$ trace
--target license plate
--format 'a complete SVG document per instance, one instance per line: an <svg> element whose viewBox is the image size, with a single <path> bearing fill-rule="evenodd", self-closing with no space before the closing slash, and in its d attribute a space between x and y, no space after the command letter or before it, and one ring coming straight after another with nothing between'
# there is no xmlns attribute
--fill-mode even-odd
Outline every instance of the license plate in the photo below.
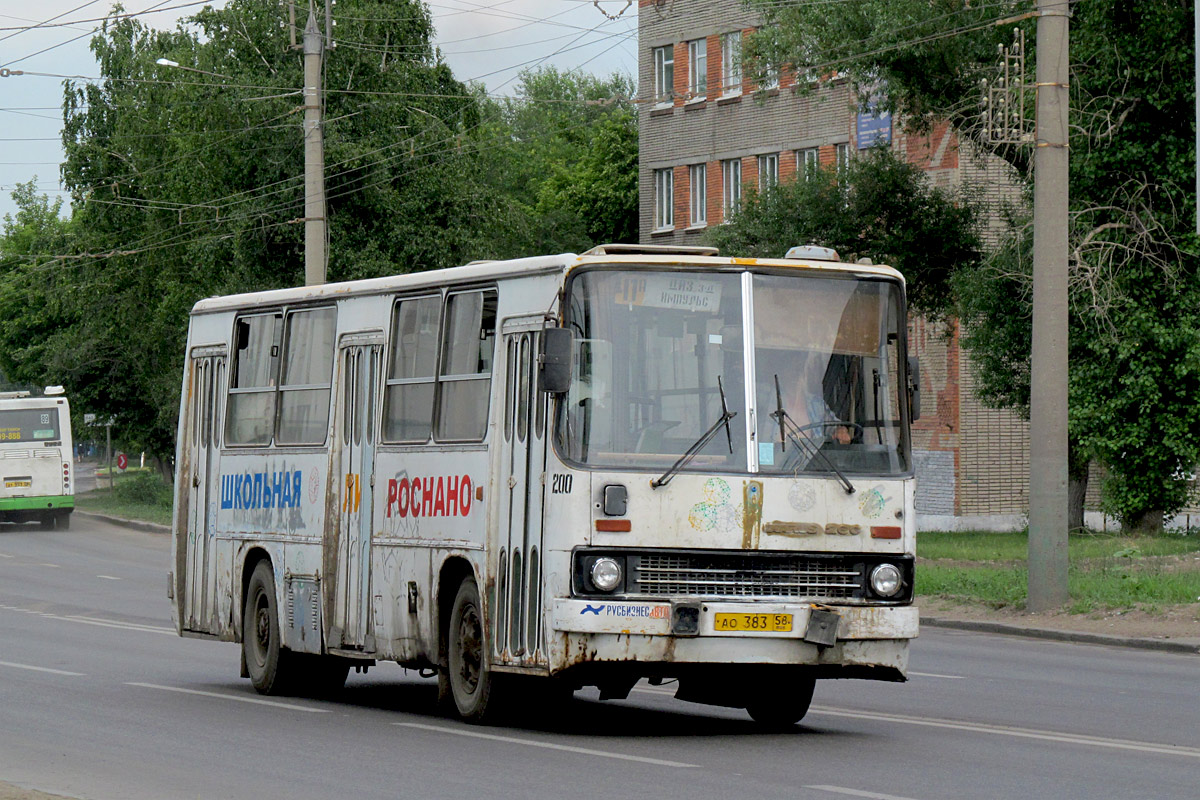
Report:
<svg viewBox="0 0 1200 800"><path fill-rule="evenodd" d="M27 488L31 487L31 481L5 481L5 488Z"/></svg>
<svg viewBox="0 0 1200 800"><path fill-rule="evenodd" d="M727 631L750 632L760 631L767 632L791 632L793 625L793 614L773 613L716 613L714 617L714 629L719 632Z"/></svg>

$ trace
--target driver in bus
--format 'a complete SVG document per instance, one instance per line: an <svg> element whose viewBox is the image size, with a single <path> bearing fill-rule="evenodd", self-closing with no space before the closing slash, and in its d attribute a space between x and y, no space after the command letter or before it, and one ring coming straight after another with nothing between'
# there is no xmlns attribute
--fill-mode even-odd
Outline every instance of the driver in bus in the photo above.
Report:
<svg viewBox="0 0 1200 800"><path fill-rule="evenodd" d="M843 424L827 403L824 392L823 379L825 371L825 360L818 353L800 354L802 365L795 378L788 383L781 381L784 409L801 431L817 441L831 440L839 445L851 444L852 436L850 428Z"/></svg>

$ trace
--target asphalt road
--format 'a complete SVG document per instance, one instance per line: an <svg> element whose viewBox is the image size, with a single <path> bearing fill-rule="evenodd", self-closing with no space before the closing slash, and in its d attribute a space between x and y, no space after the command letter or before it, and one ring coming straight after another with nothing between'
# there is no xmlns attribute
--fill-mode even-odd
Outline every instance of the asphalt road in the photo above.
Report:
<svg viewBox="0 0 1200 800"><path fill-rule="evenodd" d="M437 715L433 682L385 664L364 675L352 674L340 702L259 697L238 674L238 646L175 637L166 600L167 536L128 530L79 517L69 531L42 532L35 526L0 526L0 782L88 800L172 800L176 798L556 798L876 798L880 800L959 800L969 798L1194 798L1200 795L1200 657L926 629L914 648L910 683L820 682L810 715L789 734L763 735L743 713L674 701L670 687L639 686L627 701L600 703L592 692L579 692L557 721L480 729Z"/></svg>

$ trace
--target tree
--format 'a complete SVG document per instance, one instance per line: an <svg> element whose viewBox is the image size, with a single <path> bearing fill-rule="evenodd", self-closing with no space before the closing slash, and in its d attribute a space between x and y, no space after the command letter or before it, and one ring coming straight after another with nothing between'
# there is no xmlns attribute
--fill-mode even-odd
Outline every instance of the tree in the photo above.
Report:
<svg viewBox="0 0 1200 800"><path fill-rule="evenodd" d="M0 262L0 366L33 383L51 375L69 389L78 407L115 419L114 436L165 461L173 453L188 311L202 297L296 285L303 281L303 136L300 123L302 66L277 3L231 0L221 9L205 8L172 31L156 31L116 11L91 42L102 76L98 82L67 82L64 100L64 182L73 194L69 237L54 241L13 229L11 247L25 248L20 260ZM456 80L432 44L433 26L427 6L416 0L344 0L338 5L337 49L328 53L324 71L324 129L330 281L345 280L452 266L477 259L586 247L603 237L628 235L636 218L636 126L628 98L630 81L539 71L524 76L520 100L495 102ZM47 217L31 196L26 201L30 219ZM162 57L187 69L157 65Z"/></svg>
<svg viewBox="0 0 1200 800"><path fill-rule="evenodd" d="M131 18L109 20L92 42L102 80L94 83L67 83L64 104L65 185L73 192L72 242L43 250L58 257L9 274L0 302L10 313L0 325L0 348L16 376L56 375L77 400L77 406L115 418L114 434L162 459L173 453L184 342L189 308L205 296L294 285L302 282L303 161L298 88L303 84L301 56L293 50L277 4L234 0L218 11L207 7L173 31L156 31ZM428 11L420 2L347 0L339 6L341 46L327 59L325 129L331 281L447 266L472 259L487 234L477 223L469 168L457 144L478 126L478 101L452 75L431 44L432 26ZM155 65L162 56L199 72Z"/></svg>
<svg viewBox="0 0 1200 800"><path fill-rule="evenodd" d="M0 243L0 339L7 343L0 351L0 369L8 381L21 388L32 389L62 380L52 365L43 370L42 363L69 322L69 298L74 289L50 255L69 251L72 246L72 223L61 216L62 198L51 201L47 195L36 195L36 177L29 182L17 185L11 195L17 206L16 215L6 213Z"/></svg>
<svg viewBox="0 0 1200 800"><path fill-rule="evenodd" d="M833 170L813 170L798 180L778 185L761 194L749 192L729 224L713 228L706 238L724 251L752 257L779 257L796 244L816 244L834 248L845 259L867 258L894 266L906 276L910 305L934 318L944 315L950 308L950 276L957 270L973 267L980 259L982 246L976 229L978 213L974 206L931 185L921 169L896 157L888 148L876 147L851 162L843 174Z"/></svg>
<svg viewBox="0 0 1200 800"><path fill-rule="evenodd" d="M630 99L635 91L631 80L618 74L603 78L543 67L520 74L517 98L483 101L484 113L491 123L481 144L481 182L486 188L482 194L494 198L495 237L488 248L490 257L513 257L542 252L582 251L602 242L635 240L637 233L638 198L637 175L637 119Z"/></svg>
<svg viewBox="0 0 1200 800"><path fill-rule="evenodd" d="M1098 0L1072 5L1071 282L1070 441L1074 476L1086 475L1086 460L1097 457L1109 470L1104 502L1129 528L1151 527L1187 500L1187 476L1200 460L1200 431L1193 388L1200 379L1200 365L1194 360L1197 332L1188 310L1200 306L1200 277L1196 241L1190 229L1196 202L1189 189L1193 167L1192 43L1177 36L1191 24L1191 8L1161 0ZM836 68L866 90L885 86L885 104L914 128L945 118L979 150L1004 158L1022 179L1030 179L1031 150L1025 145L992 144L982 123L980 79L996 77L996 45L1009 42L1013 26L1033 32L1032 3L968 4L922 0L864 0L849 4L787 6L760 0L749 0L762 9L766 23L748 51L762 63L789 63L821 75ZM992 259L966 270L955 283L965 343L978 367L985 398L1028 414L1030 307L1027 249L1028 226L1016 225L1010 242ZM1146 435L1149 420L1167 435ZM1170 377L1167 387L1143 376Z"/></svg>

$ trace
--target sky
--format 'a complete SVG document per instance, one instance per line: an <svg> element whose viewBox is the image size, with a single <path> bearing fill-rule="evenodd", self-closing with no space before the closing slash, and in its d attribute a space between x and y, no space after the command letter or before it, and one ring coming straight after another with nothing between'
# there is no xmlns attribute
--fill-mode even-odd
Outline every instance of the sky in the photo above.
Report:
<svg viewBox="0 0 1200 800"><path fill-rule="evenodd" d="M458 80L481 82L494 94L512 94L519 69L543 64L605 75L617 72L636 77L637 2L625 0L434 0L427 2L436 27L436 41ZM62 153L61 138L62 75L97 77L99 71L88 46L97 19L108 12L113 0L45 0L32 2L0 0L0 219L16 210L10 195L17 183L26 183L36 176L38 192L70 201L58 182ZM139 17L148 24L168 30L206 4L222 8L226 0L124 0L125 12L150 12ZM27 74L4 76L4 71L21 70Z"/></svg>

